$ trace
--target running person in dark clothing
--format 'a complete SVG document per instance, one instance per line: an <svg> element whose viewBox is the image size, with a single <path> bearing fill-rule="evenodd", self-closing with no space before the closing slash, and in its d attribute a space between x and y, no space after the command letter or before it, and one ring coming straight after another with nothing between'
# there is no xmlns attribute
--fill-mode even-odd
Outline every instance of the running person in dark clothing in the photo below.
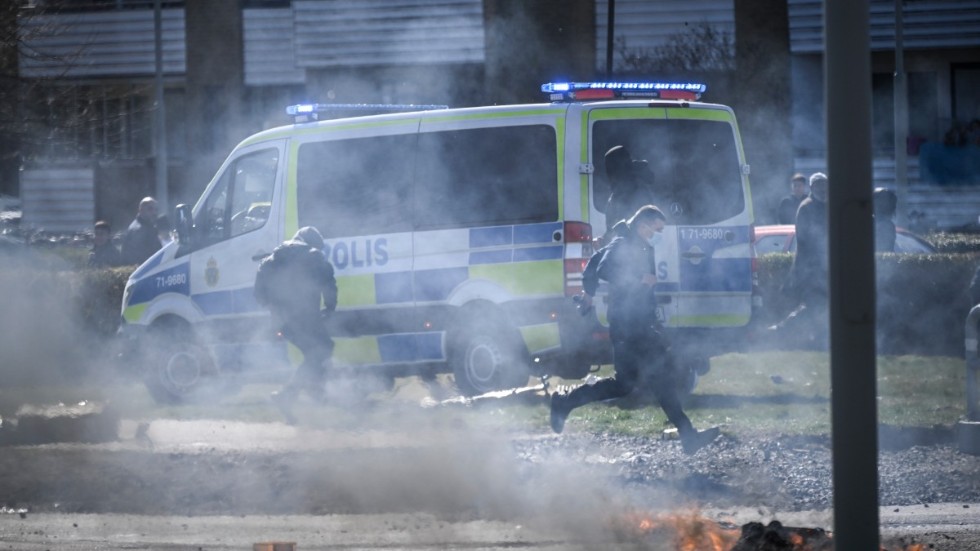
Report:
<svg viewBox="0 0 980 551"><path fill-rule="evenodd" d="M283 388L272 395L273 401L290 424L296 423L291 408L303 390L315 401L322 401L325 393L325 380L334 344L328 331L325 317L335 310L337 301L337 289L333 268L322 252L323 238L315 228L308 226L299 230L292 239L279 246L261 263L256 277L255 295L259 304L267 307L282 324L282 335L303 352L303 361Z"/></svg>
<svg viewBox="0 0 980 551"><path fill-rule="evenodd" d="M551 426L556 433L562 433L566 418L573 409L592 402L624 397L640 386L651 389L671 423L677 427L686 453L693 453L718 437L718 428L698 432L683 411L677 391L678 384L669 345L656 314L657 304L654 288L657 282L655 252L649 241L666 225L666 217L656 206L647 205L640 208L627 222L627 231L613 239L600 258L597 270L598 276L609 283L609 300L608 317L615 362L615 377L598 380L595 384L579 386L566 395L552 393L550 414Z"/></svg>

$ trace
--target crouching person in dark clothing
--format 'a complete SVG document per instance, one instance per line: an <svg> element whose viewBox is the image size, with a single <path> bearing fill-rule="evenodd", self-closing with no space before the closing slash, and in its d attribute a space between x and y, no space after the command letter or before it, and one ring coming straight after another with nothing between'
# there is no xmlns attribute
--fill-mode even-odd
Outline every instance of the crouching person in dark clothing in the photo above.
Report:
<svg viewBox="0 0 980 551"><path fill-rule="evenodd" d="M315 228L308 226L299 230L292 239L277 247L259 266L255 284L255 295L259 304L268 308L281 325L283 336L303 353L303 361L283 388L272 395L272 400L290 424L296 423L291 408L301 392L305 391L314 401L320 402L324 399L326 376L333 350L333 342L327 328L326 317L336 309L337 289L333 267L326 259L322 251L324 245L322 237Z"/></svg>
<svg viewBox="0 0 980 551"><path fill-rule="evenodd" d="M597 271L598 276L609 283L608 317L614 356L615 376L577 387L566 395L552 393L550 417L551 425L556 433L562 433L566 418L573 409L592 402L623 397L638 388L649 388L654 394L671 423L677 427L685 452L693 453L716 438L719 432L717 428L698 433L684 412L679 399L675 368L668 339L664 335L656 313L657 305L654 288L657 281L655 252L650 242L655 234L662 231L667 221L663 212L652 204L639 209L627 222L627 229L610 242L599 257Z"/></svg>

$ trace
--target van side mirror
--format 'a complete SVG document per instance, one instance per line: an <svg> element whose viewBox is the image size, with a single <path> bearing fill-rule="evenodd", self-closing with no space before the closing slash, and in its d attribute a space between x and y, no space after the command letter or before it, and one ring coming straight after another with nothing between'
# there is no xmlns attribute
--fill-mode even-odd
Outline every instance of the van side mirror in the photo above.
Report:
<svg viewBox="0 0 980 551"><path fill-rule="evenodd" d="M185 204L178 204L175 208L174 226L177 236L182 248L186 247L193 248L194 244L193 220L190 206Z"/></svg>

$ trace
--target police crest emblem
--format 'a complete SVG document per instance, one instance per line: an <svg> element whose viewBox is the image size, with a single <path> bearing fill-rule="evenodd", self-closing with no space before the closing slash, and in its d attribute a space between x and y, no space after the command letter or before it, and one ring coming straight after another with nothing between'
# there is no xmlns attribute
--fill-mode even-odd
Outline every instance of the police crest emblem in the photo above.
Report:
<svg viewBox="0 0 980 551"><path fill-rule="evenodd" d="M217 285L219 278L219 271L216 260L212 257L207 262L207 266L205 270L205 282L210 287Z"/></svg>

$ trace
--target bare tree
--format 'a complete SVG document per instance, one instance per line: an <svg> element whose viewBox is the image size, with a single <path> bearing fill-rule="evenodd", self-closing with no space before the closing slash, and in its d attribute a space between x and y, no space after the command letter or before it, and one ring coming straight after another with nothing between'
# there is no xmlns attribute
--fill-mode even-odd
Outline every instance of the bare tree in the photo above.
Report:
<svg viewBox="0 0 980 551"><path fill-rule="evenodd" d="M43 38L57 35L65 30L47 16L73 6L59 0L43 2L24 0L0 1L0 192L16 195L18 171L25 162L44 157L75 158L138 157L148 155L150 150L149 113L152 108L149 83L95 85L79 84L64 76L85 51L85 44L68 53L63 50L53 53L40 46ZM53 63L61 68L61 74L25 75L22 63L26 60Z"/></svg>
<svg viewBox="0 0 980 551"><path fill-rule="evenodd" d="M12 194L16 191L14 181L20 140L17 134L15 121L20 120L17 114L20 95L20 86L17 67L18 59L18 47L17 13L20 8L20 2L0 2L0 193L8 193Z"/></svg>
<svg viewBox="0 0 980 551"><path fill-rule="evenodd" d="M35 5L28 0L13 0L0 3L0 192L17 194L17 173L23 160L24 148L34 139L38 141L44 138L35 129L37 121L32 119L27 105L28 101L36 103L39 97L46 97L50 95L39 93L46 83L44 79L24 79L20 66L23 59L51 59L47 55L31 46L32 41L40 34L54 31L29 24L33 18L45 13L46 9ZM68 125L72 121L63 121Z"/></svg>

